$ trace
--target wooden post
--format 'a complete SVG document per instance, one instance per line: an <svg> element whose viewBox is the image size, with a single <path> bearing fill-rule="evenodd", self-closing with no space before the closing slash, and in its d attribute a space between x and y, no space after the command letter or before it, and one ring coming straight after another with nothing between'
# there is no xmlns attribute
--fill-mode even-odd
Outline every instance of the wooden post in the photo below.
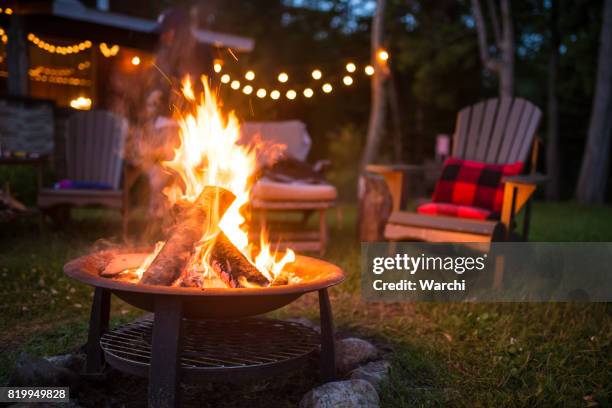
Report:
<svg viewBox="0 0 612 408"><path fill-rule="evenodd" d="M385 179L381 176L365 172L360 176L359 185L359 211L358 226L361 241L372 242L384 240L384 232L387 221L391 213L393 204L393 200Z"/></svg>
<svg viewBox="0 0 612 408"><path fill-rule="evenodd" d="M8 34L9 40L7 45L8 87L8 93L13 96L29 96L29 53L26 35L24 31L22 18L16 14L10 17L10 24L8 30Z"/></svg>

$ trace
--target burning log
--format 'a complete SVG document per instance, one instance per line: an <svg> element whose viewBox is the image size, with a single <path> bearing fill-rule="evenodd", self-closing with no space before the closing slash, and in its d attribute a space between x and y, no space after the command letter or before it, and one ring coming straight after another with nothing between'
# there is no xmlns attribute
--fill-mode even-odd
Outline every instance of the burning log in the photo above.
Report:
<svg viewBox="0 0 612 408"><path fill-rule="evenodd" d="M211 225L211 214L217 213L219 220L236 197L232 193L220 187L206 186L193 204L180 208L176 224L170 229L168 238L164 246L141 278L140 283L155 285L171 285L181 274L192 255L194 247L203 236L214 231L207 231L207 227L217 229L219 225Z"/></svg>
<svg viewBox="0 0 612 408"><path fill-rule="evenodd" d="M247 285L245 280L254 285L261 286L268 286L269 282L267 278L235 247L224 233L220 232L215 241L210 258L210 264L221 279L229 286L234 288L239 287L244 287Z"/></svg>

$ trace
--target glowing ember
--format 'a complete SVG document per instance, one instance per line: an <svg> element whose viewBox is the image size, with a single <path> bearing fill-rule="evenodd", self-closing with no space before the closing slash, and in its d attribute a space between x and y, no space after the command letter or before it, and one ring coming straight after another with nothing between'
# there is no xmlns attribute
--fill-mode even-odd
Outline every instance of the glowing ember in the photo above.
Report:
<svg viewBox="0 0 612 408"><path fill-rule="evenodd" d="M194 255L190 260L185 272L191 278L197 273L209 279L215 276L209 261L214 244L220 230L226 235L229 240L269 282L274 282L285 266L295 260L295 253L288 248L280 260L263 233L258 248L249 242L248 227L243 213L246 209L256 167L256 160L259 146L246 146L238 144L240 136L240 127L237 119L232 112L226 118L221 114L217 102L208 85L207 78L203 77L202 82L204 90L198 101L190 79L186 78L182 85L182 93L191 108L178 116L180 144L175 150L174 158L161 164L178 177L179 181L164 190L164 194L172 205L188 206L194 204L206 186L215 186L224 188L234 194L236 198L222 217L211 213L203 235L195 247ZM138 270L140 277L149 266L164 245L160 243ZM246 282L242 286L250 286Z"/></svg>

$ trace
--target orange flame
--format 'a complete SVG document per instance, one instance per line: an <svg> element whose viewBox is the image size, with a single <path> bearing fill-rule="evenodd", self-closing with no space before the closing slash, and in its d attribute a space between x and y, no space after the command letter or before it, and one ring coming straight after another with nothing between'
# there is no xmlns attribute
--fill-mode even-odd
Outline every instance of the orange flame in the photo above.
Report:
<svg viewBox="0 0 612 408"><path fill-rule="evenodd" d="M230 191L237 197L220 220L211 220L210 225L218 225L232 243L270 282L281 273L285 265L296 260L293 250L287 250L282 258L277 261L276 253L272 253L270 243L262 240L259 253L252 257L253 245L249 242L248 225L241 211L248 202L252 182L251 177L255 172L257 164L257 146L244 146L238 144L240 136L240 125L232 111L225 119L219 110L216 98L211 92L206 77L202 78L204 91L197 104L191 81L187 76L182 85L182 92L186 100L192 102L192 110L178 117L180 144L175 150L174 159L161 163L179 175L183 185L173 185L165 189L164 193L172 205L178 201L194 203L205 186L220 186ZM189 267L191 271L197 270L206 275L211 273L208 258L218 229L209 228L196 247L196 253Z"/></svg>

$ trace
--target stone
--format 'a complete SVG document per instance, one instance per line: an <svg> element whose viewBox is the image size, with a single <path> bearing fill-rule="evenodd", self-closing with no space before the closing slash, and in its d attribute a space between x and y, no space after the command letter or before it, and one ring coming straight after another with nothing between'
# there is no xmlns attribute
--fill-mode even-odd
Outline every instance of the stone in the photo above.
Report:
<svg viewBox="0 0 612 408"><path fill-rule="evenodd" d="M312 329L318 333L320 333L321 329L319 324L314 322L309 319L302 317L292 317L285 320L286 321L300 324L307 327Z"/></svg>
<svg viewBox="0 0 612 408"><path fill-rule="evenodd" d="M15 368L9 379L9 386L19 386L23 387L30 386L75 386L79 378L78 374L65 367L55 365L46 359L32 356L23 351L18 357Z"/></svg>
<svg viewBox="0 0 612 408"><path fill-rule="evenodd" d="M379 360L371 362L352 370L348 377L351 379L361 379L367 381L375 387L377 391L380 389L380 384L388 378L391 365L387 360Z"/></svg>
<svg viewBox="0 0 612 408"><path fill-rule="evenodd" d="M60 355L45 357L43 358L45 359L57 367L65 368L77 373L81 372L85 362L85 356L82 354L63 354L65 355Z"/></svg>
<svg viewBox="0 0 612 408"><path fill-rule="evenodd" d="M336 342L336 365L339 373L347 373L363 363L374 360L378 357L378 349L373 345L367 341L357 338L352 337L343 339Z"/></svg>
<svg viewBox="0 0 612 408"><path fill-rule="evenodd" d="M379 397L374 387L366 380L348 380L328 383L315 388L304 395L299 405L300 408L376 408L380 406L380 402Z"/></svg>

